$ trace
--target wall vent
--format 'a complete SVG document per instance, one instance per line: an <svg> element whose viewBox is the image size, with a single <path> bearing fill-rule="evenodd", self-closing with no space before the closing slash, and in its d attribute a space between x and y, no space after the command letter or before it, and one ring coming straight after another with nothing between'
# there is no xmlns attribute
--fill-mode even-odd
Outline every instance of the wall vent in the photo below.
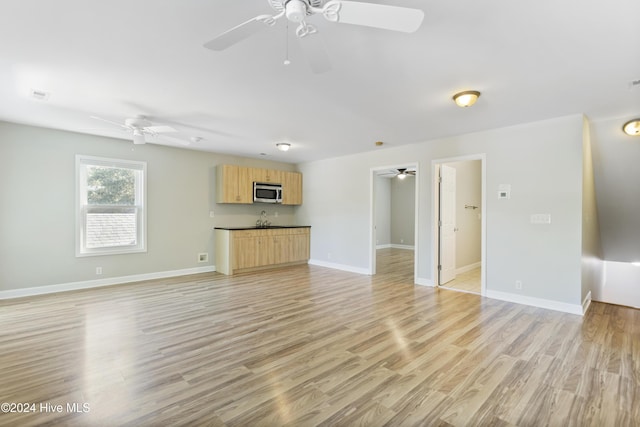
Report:
<svg viewBox="0 0 640 427"><path fill-rule="evenodd" d="M44 101L48 100L50 96L50 93L48 92L36 89L31 89L30 94L31 97L37 100Z"/></svg>
<svg viewBox="0 0 640 427"><path fill-rule="evenodd" d="M629 83L629 87L633 89L635 89L640 88L640 79L636 79L638 80L633 80Z"/></svg>

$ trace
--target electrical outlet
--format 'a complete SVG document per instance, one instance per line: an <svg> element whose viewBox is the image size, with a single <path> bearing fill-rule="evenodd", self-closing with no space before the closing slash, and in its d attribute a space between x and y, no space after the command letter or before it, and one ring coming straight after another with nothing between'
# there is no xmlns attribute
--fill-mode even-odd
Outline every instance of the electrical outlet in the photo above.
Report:
<svg viewBox="0 0 640 427"><path fill-rule="evenodd" d="M198 261L199 263L208 262L208 253L202 253L198 254Z"/></svg>
<svg viewBox="0 0 640 427"><path fill-rule="evenodd" d="M515 288L518 290L522 290L522 281L518 280L516 280L515 283Z"/></svg>
<svg viewBox="0 0 640 427"><path fill-rule="evenodd" d="M332 256L332 254L330 253L327 254L327 259L330 260Z"/></svg>
<svg viewBox="0 0 640 427"><path fill-rule="evenodd" d="M213 212L215 211L210 211L209 213L209 217L212 218L214 218L215 213Z"/></svg>
<svg viewBox="0 0 640 427"><path fill-rule="evenodd" d="M404 243L404 239L400 239L400 243L403 244Z"/></svg>
<svg viewBox="0 0 640 427"><path fill-rule="evenodd" d="M96 275L102 275L102 267L96 267Z"/></svg>

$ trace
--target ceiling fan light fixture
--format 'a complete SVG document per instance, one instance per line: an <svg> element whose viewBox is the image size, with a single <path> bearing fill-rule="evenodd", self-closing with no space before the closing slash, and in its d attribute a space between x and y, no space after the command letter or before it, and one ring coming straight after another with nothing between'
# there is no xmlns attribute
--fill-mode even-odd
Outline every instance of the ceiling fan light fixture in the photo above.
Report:
<svg viewBox="0 0 640 427"><path fill-rule="evenodd" d="M468 90L470 91L465 91L457 93L453 96L453 99L458 106L463 107L469 107L473 105L478 99L480 95L480 91Z"/></svg>
<svg viewBox="0 0 640 427"><path fill-rule="evenodd" d="M302 22L305 18L307 14L307 5L301 0L291 0L285 4L285 13L288 20L292 22L297 23Z"/></svg>
<svg viewBox="0 0 640 427"><path fill-rule="evenodd" d="M627 135L634 136L640 136L640 118L639 118L629 121L623 125L623 130Z"/></svg>
<svg viewBox="0 0 640 427"><path fill-rule="evenodd" d="M277 143L276 145L277 149L283 152L284 152L288 151L291 147L291 144L289 143Z"/></svg>
<svg viewBox="0 0 640 427"><path fill-rule="evenodd" d="M404 172L403 172L397 175L397 177L398 179L403 180L406 178L407 174Z"/></svg>
<svg viewBox="0 0 640 427"><path fill-rule="evenodd" d="M142 130L138 129L134 129L133 132L133 143L137 145L145 144L146 143L144 133Z"/></svg>

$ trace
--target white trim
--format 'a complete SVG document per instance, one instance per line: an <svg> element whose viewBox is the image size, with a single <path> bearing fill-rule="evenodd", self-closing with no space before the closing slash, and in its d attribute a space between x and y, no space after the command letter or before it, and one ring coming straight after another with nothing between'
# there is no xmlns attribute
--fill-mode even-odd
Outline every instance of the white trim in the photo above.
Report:
<svg viewBox="0 0 640 427"><path fill-rule="evenodd" d="M415 280L415 284L417 285L430 287L434 287L434 283L433 280L424 278L416 278Z"/></svg>
<svg viewBox="0 0 640 427"><path fill-rule="evenodd" d="M415 246L411 245L407 245L391 244L390 246L391 248L407 250L415 250Z"/></svg>
<svg viewBox="0 0 640 427"><path fill-rule="evenodd" d="M84 257L113 255L137 253L147 253L147 161L106 158L79 154L75 154L75 256L79 258ZM133 170L138 173L135 182L135 205L126 207L136 208L136 224L137 242L135 246L125 246L90 248L86 248L86 237L84 232L87 210L87 186L86 165L114 167Z"/></svg>
<svg viewBox="0 0 640 427"><path fill-rule="evenodd" d="M380 245L378 245L377 244L376 249L385 249L390 248L393 246L390 244L384 244Z"/></svg>
<svg viewBox="0 0 640 427"><path fill-rule="evenodd" d="M480 267L481 267L481 262L475 262L477 263L470 264L456 269L456 274L462 274L466 272L471 271Z"/></svg>
<svg viewBox="0 0 640 427"><path fill-rule="evenodd" d="M328 262L326 261L310 259L307 264L323 267L354 273L366 275L371 275L370 270L364 268L360 268L342 264Z"/></svg>
<svg viewBox="0 0 640 427"><path fill-rule="evenodd" d="M11 290L0 291L0 300L18 298L84 289L116 285L142 281L148 280L174 277L201 273L216 272L215 266L207 266L201 267L144 274L140 274L102 279L75 282Z"/></svg>
<svg viewBox="0 0 640 427"><path fill-rule="evenodd" d="M531 306L558 311L579 315L584 315L583 306L579 304L572 304L550 300L527 296L491 290L487 290L485 296L489 298L511 302Z"/></svg>
<svg viewBox="0 0 640 427"><path fill-rule="evenodd" d="M592 299L591 298L591 291L589 291L582 303L582 314L585 315L591 304Z"/></svg>

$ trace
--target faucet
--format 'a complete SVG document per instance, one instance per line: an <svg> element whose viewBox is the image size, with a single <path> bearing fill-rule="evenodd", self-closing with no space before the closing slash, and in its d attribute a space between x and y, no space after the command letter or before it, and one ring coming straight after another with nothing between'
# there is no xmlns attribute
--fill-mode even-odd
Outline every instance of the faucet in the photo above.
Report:
<svg viewBox="0 0 640 427"><path fill-rule="evenodd" d="M256 222L256 227L260 228L264 228L268 227L271 223L267 220L267 214L265 210L262 210L260 214L260 218Z"/></svg>

